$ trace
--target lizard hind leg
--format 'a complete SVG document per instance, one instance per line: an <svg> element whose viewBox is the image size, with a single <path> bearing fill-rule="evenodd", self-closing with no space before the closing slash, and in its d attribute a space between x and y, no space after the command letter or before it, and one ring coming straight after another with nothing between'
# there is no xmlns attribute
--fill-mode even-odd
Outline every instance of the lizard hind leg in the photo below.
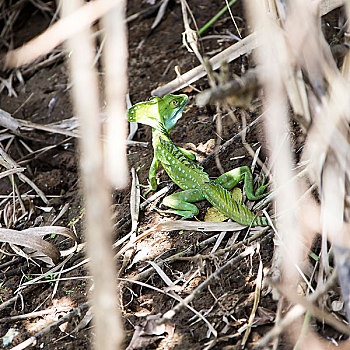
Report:
<svg viewBox="0 0 350 350"><path fill-rule="evenodd" d="M258 179L258 186L256 190L255 195L260 197L260 198L264 197L270 193L268 192L266 192L266 188L270 185L270 182L265 183L266 181L265 175L263 173L262 176L262 181L261 185Z"/></svg>
<svg viewBox="0 0 350 350"><path fill-rule="evenodd" d="M223 187L228 190L230 190L237 185L240 181L244 179L244 186L246 194L249 200L258 200L266 196L265 190L269 184L265 184L265 180L264 176L261 186L258 182L258 188L254 192L253 176L251 171L248 166L241 166L223 174L214 181Z"/></svg>
<svg viewBox="0 0 350 350"><path fill-rule="evenodd" d="M197 202L204 199L204 198L200 190L194 190L187 190L175 193L169 196L165 197L162 203L166 206L173 209L166 210L165 212L175 214L182 216L182 220L190 218L197 215L199 211L196 205L192 204L193 202Z"/></svg>

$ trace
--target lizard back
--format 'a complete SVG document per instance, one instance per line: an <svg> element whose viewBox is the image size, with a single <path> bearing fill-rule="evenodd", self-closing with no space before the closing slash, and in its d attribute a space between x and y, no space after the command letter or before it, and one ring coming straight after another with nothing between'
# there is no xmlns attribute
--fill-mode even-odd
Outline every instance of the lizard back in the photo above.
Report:
<svg viewBox="0 0 350 350"><path fill-rule="evenodd" d="M201 184L210 181L209 176L203 169L203 168L187 157L180 151L170 139L167 139L156 131L153 137L153 144L155 156L162 164L169 177L183 190L199 188Z"/></svg>

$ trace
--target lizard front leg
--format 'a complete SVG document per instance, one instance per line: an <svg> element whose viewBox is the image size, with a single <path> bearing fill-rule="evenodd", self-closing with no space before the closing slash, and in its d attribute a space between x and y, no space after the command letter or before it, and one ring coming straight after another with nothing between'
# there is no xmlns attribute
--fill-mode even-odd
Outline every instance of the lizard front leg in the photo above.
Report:
<svg viewBox="0 0 350 350"><path fill-rule="evenodd" d="M226 189L230 190L237 185L240 181L244 179L244 185L247 196L249 200L258 200L266 196L268 194L264 192L269 184L264 184L265 180L264 178L262 184L258 186L258 188L254 192L253 178L251 170L248 166L243 166L234 169L230 171L223 174L214 181L219 184Z"/></svg>
<svg viewBox="0 0 350 350"><path fill-rule="evenodd" d="M146 196L150 191L154 191L156 190L158 185L156 177L156 174L159 167L160 162L154 155L149 171L149 180L148 178L149 184L147 185L139 185L148 189L144 194Z"/></svg>
<svg viewBox="0 0 350 350"><path fill-rule="evenodd" d="M179 146L179 150L188 158L193 161L196 161L196 155L192 152L180 147Z"/></svg>
<svg viewBox="0 0 350 350"><path fill-rule="evenodd" d="M191 190L187 190L175 193L169 196L165 197L162 203L166 206L172 208L165 212L170 213L176 214L182 216L182 219L187 219L192 217L198 214L199 212L198 208L192 203L204 200L204 198L201 191L196 189Z"/></svg>
<svg viewBox="0 0 350 350"><path fill-rule="evenodd" d="M149 170L149 177L148 182L149 180L149 184L148 186L142 185L142 187L144 187L148 188L144 195L147 195L150 191L154 191L157 189L158 183L156 178L156 174L158 170L160 162L156 157L157 156L154 156ZM194 161L196 160L196 155L193 153L182 148L179 148L182 153L188 158Z"/></svg>

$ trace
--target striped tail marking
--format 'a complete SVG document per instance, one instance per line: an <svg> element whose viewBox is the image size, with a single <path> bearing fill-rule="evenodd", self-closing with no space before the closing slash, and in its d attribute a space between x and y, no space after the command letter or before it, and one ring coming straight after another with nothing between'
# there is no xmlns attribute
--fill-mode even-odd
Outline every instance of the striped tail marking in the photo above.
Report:
<svg viewBox="0 0 350 350"><path fill-rule="evenodd" d="M248 226L267 226L268 224L266 218L257 216L251 211L243 204L234 200L231 195L231 193L220 185L214 182L207 182L202 184L200 188L202 192L204 197L215 207L222 213L230 218L235 221L243 225Z"/></svg>

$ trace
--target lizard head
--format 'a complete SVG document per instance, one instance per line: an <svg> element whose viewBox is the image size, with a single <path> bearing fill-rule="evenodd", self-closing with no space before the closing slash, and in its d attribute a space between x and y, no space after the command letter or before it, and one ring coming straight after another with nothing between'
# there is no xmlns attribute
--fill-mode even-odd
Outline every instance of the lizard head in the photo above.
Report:
<svg viewBox="0 0 350 350"><path fill-rule="evenodd" d="M163 102L164 103L160 104L159 113L163 116L164 120L165 127L168 132L175 126L177 122L181 117L185 106L188 100L188 96L184 94L178 95L168 94L163 97Z"/></svg>
<svg viewBox="0 0 350 350"><path fill-rule="evenodd" d="M137 122L148 125L155 129L168 132L173 128L181 116L188 99L187 95L177 95L167 94L163 98L157 97L152 97L149 101L136 104L129 109L127 115L128 120L132 122Z"/></svg>

